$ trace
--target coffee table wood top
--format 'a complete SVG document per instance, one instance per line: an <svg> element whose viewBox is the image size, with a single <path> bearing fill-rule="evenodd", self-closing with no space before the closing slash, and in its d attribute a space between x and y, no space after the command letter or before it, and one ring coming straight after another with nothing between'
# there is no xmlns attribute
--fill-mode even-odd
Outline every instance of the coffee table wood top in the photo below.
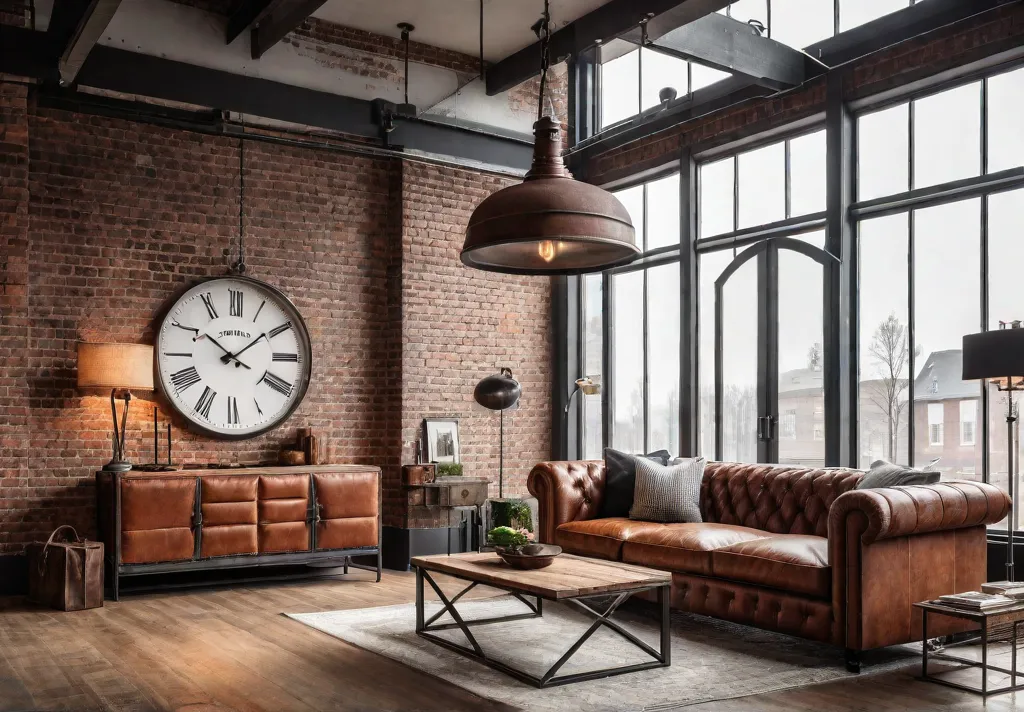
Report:
<svg viewBox="0 0 1024 712"><path fill-rule="evenodd" d="M518 570L506 565L496 553L473 553L412 557L411 565L428 571L446 574L462 579L537 596L550 600L557 600L590 596L604 593L612 594L671 584L671 573L618 562L587 558L566 554L559 555L549 567L533 570Z"/></svg>

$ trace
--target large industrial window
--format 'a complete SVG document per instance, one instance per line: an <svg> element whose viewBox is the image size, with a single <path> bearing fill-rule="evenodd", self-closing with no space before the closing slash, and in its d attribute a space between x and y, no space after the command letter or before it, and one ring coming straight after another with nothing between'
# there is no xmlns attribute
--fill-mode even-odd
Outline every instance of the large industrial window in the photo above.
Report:
<svg viewBox="0 0 1024 712"><path fill-rule="evenodd" d="M679 175L673 174L616 193L630 211L645 257L632 265L612 271L607 275L610 309L610 391L609 444L615 448L631 452L667 449L674 454L679 453L679 421L680 275L678 257L679 229Z"/></svg>
<svg viewBox="0 0 1024 712"><path fill-rule="evenodd" d="M1024 190L1020 189L1024 147L1019 118L1024 110L1024 69L1016 69L859 115L857 122L857 201L859 260L859 461L863 467L880 458L921 466L932 464L947 478L987 479L1000 487L1007 487L1005 396L992 387L962 379L962 336L1024 316L1015 267L1024 259Z"/></svg>

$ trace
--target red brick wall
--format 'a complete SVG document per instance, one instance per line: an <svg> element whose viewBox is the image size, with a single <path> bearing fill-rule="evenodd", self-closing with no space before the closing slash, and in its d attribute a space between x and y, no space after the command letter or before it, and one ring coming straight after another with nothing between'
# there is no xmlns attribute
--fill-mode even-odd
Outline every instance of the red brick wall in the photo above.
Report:
<svg viewBox="0 0 1024 712"><path fill-rule="evenodd" d="M491 478L491 497L498 495L499 415L476 406L472 393L480 379L498 372L501 367L509 367L524 389L519 409L505 416L505 496L526 495L525 482L531 466L550 456L551 361L550 312L551 287L549 278L512 276L468 270L459 261L458 254L470 215L480 200L511 181L466 170L409 163L403 165L402 296L403 320L402 343L402 444L405 461L413 461L423 417L458 417L464 474ZM414 518L410 526L424 523Z"/></svg>
<svg viewBox="0 0 1024 712"><path fill-rule="evenodd" d="M247 260L252 274L281 288L304 314L313 339L315 377L302 405L283 428L253 440L231 444L188 433L160 399L135 399L128 441L130 459L140 463L152 459L152 406L159 406L161 421L173 420L176 462L255 462L272 458L299 426L310 426L323 438L329 462L381 464L386 475L387 524L402 525L405 513L396 487L403 453L411 462L412 450L402 446L424 415L441 411L466 416L463 445L469 471L487 471L497 458L489 438L489 416L468 411L474 381L504 364L527 374L530 407L515 425L516 488L522 492L527 458L548 456L547 416L548 280L494 279L463 268L456 257L469 211L501 180L479 173L247 140L245 147ZM239 141L124 121L35 108L24 86L0 83L0 268L0 552L17 550L62 522L93 532L92 473L109 458L109 400L80 394L75 385L75 344L79 339L152 343L155 316L178 292L201 277L224 274L236 255ZM431 384L423 386L424 368L431 369Z"/></svg>

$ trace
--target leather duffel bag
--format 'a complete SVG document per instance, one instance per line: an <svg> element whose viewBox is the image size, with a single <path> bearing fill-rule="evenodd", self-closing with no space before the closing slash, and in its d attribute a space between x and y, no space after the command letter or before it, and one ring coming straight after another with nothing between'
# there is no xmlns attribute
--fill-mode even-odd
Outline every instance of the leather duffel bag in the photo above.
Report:
<svg viewBox="0 0 1024 712"><path fill-rule="evenodd" d="M74 611L102 607L104 594L103 571L104 543L81 539L73 527L66 525L56 528L45 543L35 542L28 545L27 550L29 574L29 600L61 611Z"/></svg>

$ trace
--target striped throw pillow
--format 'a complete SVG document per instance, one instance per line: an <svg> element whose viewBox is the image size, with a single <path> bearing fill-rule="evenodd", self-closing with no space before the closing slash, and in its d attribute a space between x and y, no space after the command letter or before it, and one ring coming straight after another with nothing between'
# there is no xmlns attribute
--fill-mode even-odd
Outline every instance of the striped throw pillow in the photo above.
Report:
<svg viewBox="0 0 1024 712"><path fill-rule="evenodd" d="M676 465L664 466L639 457L636 462L636 478L633 505L629 514L629 519L669 523L676 522L701 523L702 518L699 506L700 487L706 462L704 458L699 457L686 460Z"/></svg>

